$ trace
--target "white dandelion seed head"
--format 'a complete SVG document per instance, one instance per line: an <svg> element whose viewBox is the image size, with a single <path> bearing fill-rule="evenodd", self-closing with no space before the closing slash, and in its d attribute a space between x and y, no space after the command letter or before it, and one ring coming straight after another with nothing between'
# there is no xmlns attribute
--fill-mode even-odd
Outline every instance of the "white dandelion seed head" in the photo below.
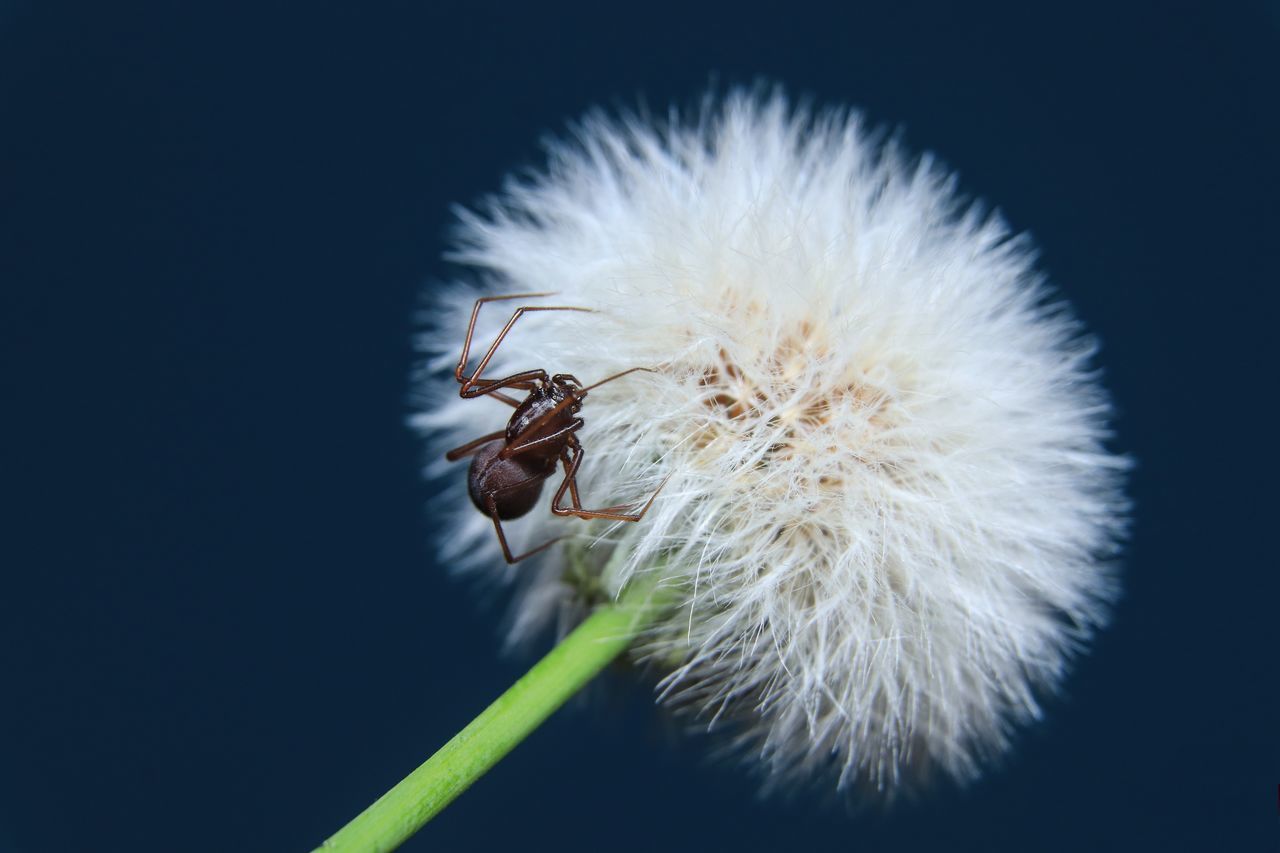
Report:
<svg viewBox="0 0 1280 853"><path fill-rule="evenodd" d="M441 449L502 427L511 409L495 401L459 399L451 370L476 295L554 291L553 304L589 307L595 312L527 314L498 353L487 376L540 367L592 382L635 366L653 367L594 389L584 403L582 495L588 507L642 500L669 477L647 516L637 526L556 519L541 505L512 530L522 544L568 535L569 548L501 571L519 580L511 635L519 640L563 612L582 584L565 582L566 566L599 570L614 541L630 533L631 557L615 575L598 579L608 592L655 564L681 604L644 639L643 654L665 672L661 695L749 744L775 784L833 771L839 785L864 781L892 793L931 767L964 781L1007 747L1014 726L1039 714L1037 697L1058 686L1068 660L1103 622L1118 589L1107 563L1123 534L1127 509L1121 490L1125 461L1104 449L1110 406L1089 363L1095 347L1060 303L1050 302L1030 247L998 218L958 199L951 175L867 133L856 114L793 109L780 94L735 93L688 121L587 118L569 142L552 144L545 172L512 180L483 213L464 212L454 258L481 271L479 284L455 287L434 303L419 425ZM491 572L503 565L490 522L465 499L465 466L438 462L431 473L449 476L457 515L445 544L447 558ZM482 353L514 305L500 302L483 311L476 343Z"/></svg>

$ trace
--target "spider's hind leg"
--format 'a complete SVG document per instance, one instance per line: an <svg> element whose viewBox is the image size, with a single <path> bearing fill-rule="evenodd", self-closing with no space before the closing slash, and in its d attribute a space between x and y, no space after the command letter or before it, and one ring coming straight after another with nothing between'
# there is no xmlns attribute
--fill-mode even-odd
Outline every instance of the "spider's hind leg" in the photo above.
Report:
<svg viewBox="0 0 1280 853"><path fill-rule="evenodd" d="M556 537L536 547L517 556L513 556L506 538L501 521L498 515L494 498L490 495L487 502L488 506L488 514L492 521L505 559L508 564L514 564L543 551L559 541L562 537Z"/></svg>

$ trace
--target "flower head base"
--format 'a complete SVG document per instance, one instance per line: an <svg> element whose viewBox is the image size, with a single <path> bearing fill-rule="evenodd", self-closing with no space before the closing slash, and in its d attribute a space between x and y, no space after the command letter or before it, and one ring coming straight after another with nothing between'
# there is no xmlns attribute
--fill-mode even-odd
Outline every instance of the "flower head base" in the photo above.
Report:
<svg viewBox="0 0 1280 853"><path fill-rule="evenodd" d="M522 566L513 636L525 636L562 611L586 576L613 593L631 574L657 565L683 606L646 636L641 651L666 671L662 695L734 730L754 747L774 782L833 768L840 785L862 779L890 792L915 776L908 768L937 767L962 780L1006 747L1013 724L1038 715L1037 693L1057 686L1070 655L1102 624L1117 589L1105 565L1124 529L1123 461L1103 449L1109 405L1088 367L1093 348L1061 305L1048 302L1028 246L993 216L962 206L946 173L868 138L853 115L792 110L782 98L736 94L691 122L662 127L591 117L579 128L575 144L552 147L547 174L510 183L484 215L465 213L456 258L486 272L485 293L556 291L556 302L595 310L525 319L493 361L493 376L539 366L575 374L586 383L635 366L653 367L593 390L583 408L583 496L601 505L641 499L670 477L648 515L634 530L558 519L535 509L526 537L568 536L569 555L553 553L535 569ZM420 426L457 443L501 426L504 406L457 400L455 387L433 379ZM451 362L475 291L459 288L445 298L438 328L422 340L438 368ZM458 547L487 571L500 562L488 521L461 499ZM617 576L597 577L616 535L632 533L630 558ZM509 314L493 312L487 339Z"/></svg>

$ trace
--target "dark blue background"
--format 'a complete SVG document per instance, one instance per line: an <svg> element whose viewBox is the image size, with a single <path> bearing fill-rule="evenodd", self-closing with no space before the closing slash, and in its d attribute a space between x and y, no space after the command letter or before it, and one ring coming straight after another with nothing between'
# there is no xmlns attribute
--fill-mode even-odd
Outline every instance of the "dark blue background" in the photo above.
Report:
<svg viewBox="0 0 1280 853"><path fill-rule="evenodd" d="M8 506L0 517L0 850L308 850L414 766L514 679L526 663L497 656L497 614L433 563L432 537L448 534L423 510L432 489L416 475L423 452L405 427L412 313L423 283L457 274L441 261L452 204L493 190L508 170L539 163L538 139L595 104L691 102L708 84L775 80L824 104L856 104L961 171L964 189L991 200L1040 243L1044 268L1106 344L1101 359L1119 410L1117 447L1136 456L1136 521L1117 620L1005 766L965 792L945 788L885 816L756 799L741 770L707 761L707 744L673 739L642 688L620 678L553 720L406 847L411 850L1008 850L1267 849L1276 842L1275 786L1279 780L1275 554L1262 546L1274 523L1278 42L1277 4L1019 5L980 11L915 4L674 7L422 4L0 4L0 473Z"/></svg>

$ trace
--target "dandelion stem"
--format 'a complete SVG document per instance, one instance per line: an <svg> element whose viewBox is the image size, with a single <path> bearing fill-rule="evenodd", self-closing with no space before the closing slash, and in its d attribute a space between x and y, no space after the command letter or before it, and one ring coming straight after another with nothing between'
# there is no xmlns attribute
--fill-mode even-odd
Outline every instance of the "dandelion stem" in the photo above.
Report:
<svg viewBox="0 0 1280 853"><path fill-rule="evenodd" d="M394 850L500 760L629 645L638 633L664 610L650 573L643 579L633 579L616 602L599 608L494 702L420 766L331 837L316 851L341 851L345 853Z"/></svg>

